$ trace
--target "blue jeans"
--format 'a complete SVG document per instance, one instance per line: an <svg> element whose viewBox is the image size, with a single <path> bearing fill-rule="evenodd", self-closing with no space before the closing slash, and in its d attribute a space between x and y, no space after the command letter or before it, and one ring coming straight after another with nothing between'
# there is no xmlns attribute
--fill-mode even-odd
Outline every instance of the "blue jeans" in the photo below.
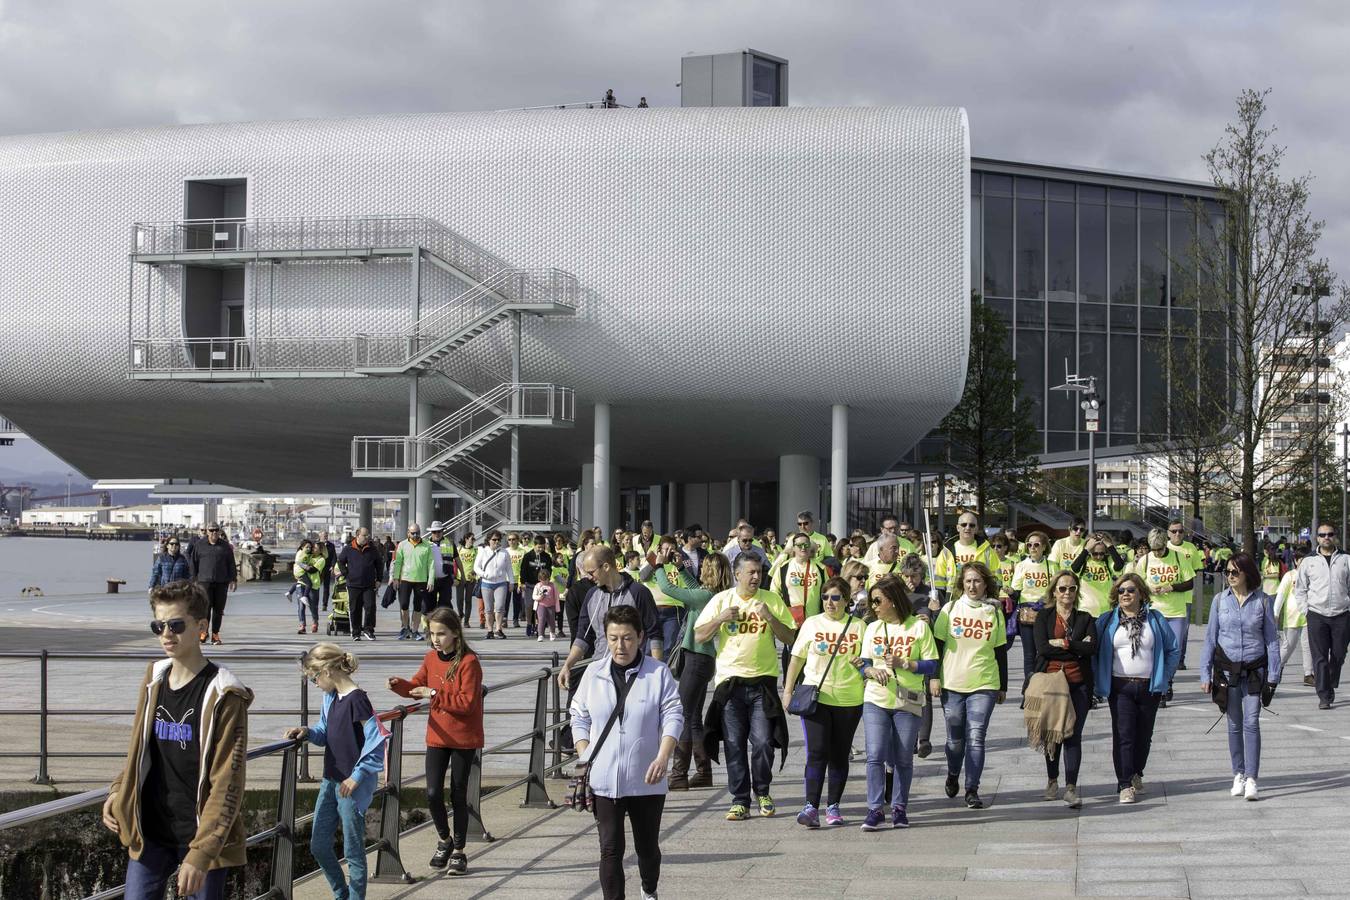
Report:
<svg viewBox="0 0 1350 900"><path fill-rule="evenodd" d="M1130 786L1133 775L1142 777L1151 749L1151 741L1159 705L1163 695L1150 692L1146 682L1113 677L1108 700L1112 721L1113 763L1117 778L1117 790Z"/></svg>
<svg viewBox="0 0 1350 900"><path fill-rule="evenodd" d="M146 841L139 859L129 859L125 885L125 900L163 900L167 880L172 876L188 852L188 847L167 847ZM197 892L188 896L183 900L224 900L227 871L224 867L207 871L202 888Z"/></svg>
<svg viewBox="0 0 1350 900"><path fill-rule="evenodd" d="M1024 695L1030 679L1033 673L1037 652L1035 647L1033 626L1020 623L1016 626L1021 645L1024 676L1022 684L1022 691Z"/></svg>
<svg viewBox="0 0 1350 900"><path fill-rule="evenodd" d="M301 596L297 598L296 602L298 621L302 626L306 624L305 610L308 605L314 623L318 624L319 614L319 591L307 585L303 587Z"/></svg>
<svg viewBox="0 0 1350 900"><path fill-rule="evenodd" d="M1185 649L1189 628L1189 619L1184 617L1178 618L1165 618L1165 621L1174 634L1181 654L1181 660L1184 660Z"/></svg>
<svg viewBox="0 0 1350 900"><path fill-rule="evenodd" d="M1260 695L1247 692L1247 680L1244 676L1228 688L1227 718L1228 722L1228 741L1233 775L1242 774L1249 778L1256 779L1259 773L1261 742L1259 719L1261 711Z"/></svg>
<svg viewBox="0 0 1350 900"><path fill-rule="evenodd" d="M984 764L986 734L991 714L996 701L996 690L983 690L967 693L943 690L941 696L947 730L946 754L949 775L961 775L964 760L965 772L965 790L978 790Z"/></svg>
<svg viewBox="0 0 1350 900"><path fill-rule="evenodd" d="M722 710L722 720L728 787L734 803L749 806L752 782L755 796L769 796L772 777L773 749L771 745L771 726L765 711L760 686L751 684L740 684L731 691Z"/></svg>
<svg viewBox="0 0 1350 900"><path fill-rule="evenodd" d="M893 805L905 808L908 802L913 773L913 758L921 718L899 710L889 710L867 701L863 705L863 721L865 734L867 803L870 810L881 809L884 805L885 781L885 765L893 767L898 790Z"/></svg>
<svg viewBox="0 0 1350 900"><path fill-rule="evenodd" d="M673 650L682 643L685 618L685 611L682 607L664 606L658 608L658 625L661 631L663 646L663 657L668 660Z"/></svg>
<svg viewBox="0 0 1350 900"><path fill-rule="evenodd" d="M312 828L310 850L323 871L336 900L364 900L366 893L367 871L365 848L365 809L358 806L352 797L341 797L338 793L339 783L325 777L320 786ZM348 864L349 880L345 878L339 861L333 849L333 844L339 819L343 830L343 852Z"/></svg>

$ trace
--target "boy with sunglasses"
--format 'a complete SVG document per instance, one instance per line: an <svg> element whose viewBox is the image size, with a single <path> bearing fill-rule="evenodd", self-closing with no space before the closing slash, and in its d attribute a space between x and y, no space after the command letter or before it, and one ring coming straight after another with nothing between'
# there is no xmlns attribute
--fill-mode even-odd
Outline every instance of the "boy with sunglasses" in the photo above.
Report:
<svg viewBox="0 0 1350 900"><path fill-rule="evenodd" d="M111 786L101 814L104 825L116 834L129 853L125 897L132 900L163 897L167 880L177 869L177 897L216 900L225 896L226 869L245 864L245 831L241 815L247 750L247 711L254 694L226 669L207 660L201 652L201 636L208 626L208 596L200 584L178 582L153 589L150 600L153 617L149 626L167 657L148 666L141 686L124 769Z"/></svg>

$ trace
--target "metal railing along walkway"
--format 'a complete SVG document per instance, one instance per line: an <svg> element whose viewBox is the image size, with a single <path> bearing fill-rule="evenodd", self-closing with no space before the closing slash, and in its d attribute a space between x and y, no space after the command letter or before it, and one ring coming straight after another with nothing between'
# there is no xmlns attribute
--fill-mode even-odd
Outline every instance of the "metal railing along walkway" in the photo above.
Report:
<svg viewBox="0 0 1350 900"><path fill-rule="evenodd" d="M545 657L550 664L513 679L483 687L485 699L506 690L535 683L534 705L528 709L492 709L493 716L514 713L531 715L530 729L478 752L471 767L468 794L470 838L487 841L495 840L483 825L482 803L525 785L524 807L551 809L557 806L548 796L546 779L557 776L572 756L563 753L557 735L567 724L556 679L559 657L556 653ZM308 743L302 740L282 740L249 750L247 760L281 757L276 817L272 826L247 836L246 847L272 842L267 891L255 900L290 900L295 879L294 858L300 827L312 823L313 814L296 817L297 783L315 780L308 776ZM402 773L404 730L408 717L425 713L428 705L420 702L395 707L377 714L390 728L383 785L373 795L380 806L381 835L366 851L375 855L371 881L412 882L399 853L401 789L425 778L420 774L404 778ZM50 661L67 659L147 661L163 657L149 654L55 652L46 650L32 653L3 652L0 659L38 659L41 665L39 710L0 709L0 715L36 715L40 717L40 746L37 753L6 751L2 756L36 756L40 764L36 783L51 783L47 767L49 758L125 757L125 752L90 751L55 753L48 749L48 721L53 716L134 714L133 710L52 709L49 705L47 675ZM0 815L0 832L74 812L101 806L110 791L104 787ZM528 767L523 774L485 794L482 790L482 759L488 755L529 755ZM302 678L301 709L250 709L250 718L261 715L301 716L301 724L308 724L307 680ZM275 654L232 653L222 658L233 660L292 662ZM89 895L85 900L102 900L124 896L124 885ZM363 661L408 661L407 656L364 654ZM548 763L549 735L553 735L552 762ZM482 660L522 658L487 656Z"/></svg>

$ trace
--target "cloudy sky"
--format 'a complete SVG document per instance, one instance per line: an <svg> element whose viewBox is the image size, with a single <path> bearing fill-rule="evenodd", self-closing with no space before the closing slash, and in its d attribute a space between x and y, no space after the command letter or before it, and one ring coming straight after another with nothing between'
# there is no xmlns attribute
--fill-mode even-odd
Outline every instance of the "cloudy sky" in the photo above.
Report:
<svg viewBox="0 0 1350 900"><path fill-rule="evenodd" d="M322 0L234 0L227 4L77 0L0 0L0 134L151 124L519 107L595 98L611 87L625 104L678 105L679 58L686 53L753 47L791 60L791 102L800 105L957 104L969 111L974 151L978 155L1203 179L1202 155L1220 136L1242 87L1272 88L1270 120L1288 148L1287 171L1314 174L1313 210L1328 223L1323 251L1342 275L1350 274L1350 175L1344 162L1350 139L1350 119L1344 116L1350 5L1338 2L1019 2L1012 0L929 2L851 2L847 0L723 0L719 2L512 0Z"/></svg>

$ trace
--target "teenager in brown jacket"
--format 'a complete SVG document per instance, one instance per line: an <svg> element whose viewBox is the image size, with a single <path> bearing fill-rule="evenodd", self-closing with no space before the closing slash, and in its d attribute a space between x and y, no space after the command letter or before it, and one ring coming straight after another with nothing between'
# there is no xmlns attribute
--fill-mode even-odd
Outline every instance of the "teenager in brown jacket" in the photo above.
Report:
<svg viewBox="0 0 1350 900"><path fill-rule="evenodd" d="M242 817L247 747L247 711L254 695L230 671L207 660L201 652L201 635L208 629L208 597L200 584L177 582L154 589L149 598L154 617L149 625L168 658L150 664L141 686L124 770L112 784L103 809L103 824L117 835L130 854L124 895L129 900L162 899L166 882L177 868L176 893L179 898L219 900L225 896L226 869L245 863L245 831Z"/></svg>

